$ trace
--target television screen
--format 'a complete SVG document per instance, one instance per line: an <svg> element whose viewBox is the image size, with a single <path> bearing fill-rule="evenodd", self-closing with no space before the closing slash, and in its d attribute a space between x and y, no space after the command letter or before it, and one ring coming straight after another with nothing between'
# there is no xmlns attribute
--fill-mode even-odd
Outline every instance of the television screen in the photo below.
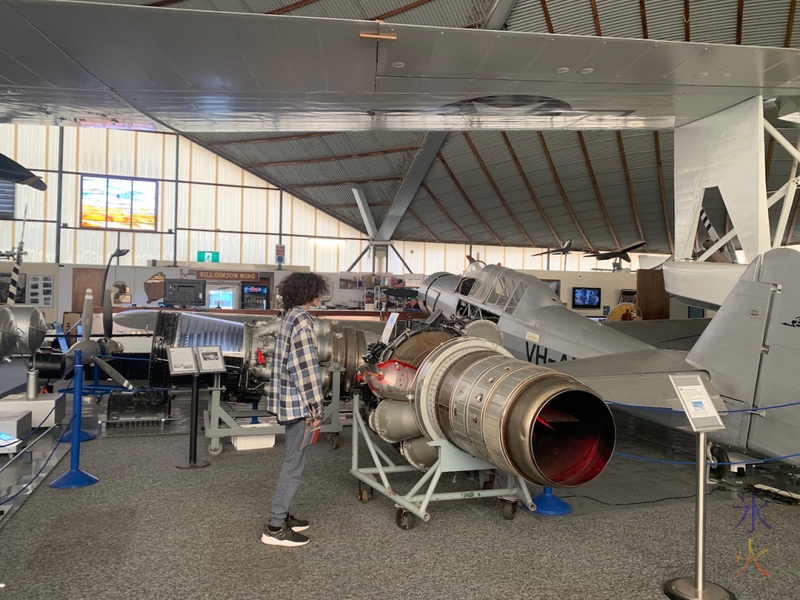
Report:
<svg viewBox="0 0 800 600"><path fill-rule="evenodd" d="M205 306L205 294L206 280L201 280L179 279L176 280L168 279L165 282L165 289L164 304L168 306Z"/></svg>
<svg viewBox="0 0 800 600"><path fill-rule="evenodd" d="M574 287L572 295L572 309L597 309L601 307L601 289L593 287Z"/></svg>

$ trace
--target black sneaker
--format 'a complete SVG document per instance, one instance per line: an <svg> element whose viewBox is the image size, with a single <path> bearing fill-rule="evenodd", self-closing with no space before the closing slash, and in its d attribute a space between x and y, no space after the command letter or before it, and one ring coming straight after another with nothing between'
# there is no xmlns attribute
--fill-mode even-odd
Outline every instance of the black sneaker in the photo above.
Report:
<svg viewBox="0 0 800 600"><path fill-rule="evenodd" d="M286 525L294 531L297 532L302 532L308 529L310 524L308 520L299 519L294 516L289 514L285 520Z"/></svg>
<svg viewBox="0 0 800 600"><path fill-rule="evenodd" d="M262 543L269 545L288 547L296 547L305 545L309 542L309 538L301 534L294 531L285 523L280 529L274 530L269 526L265 527L264 532L261 538Z"/></svg>

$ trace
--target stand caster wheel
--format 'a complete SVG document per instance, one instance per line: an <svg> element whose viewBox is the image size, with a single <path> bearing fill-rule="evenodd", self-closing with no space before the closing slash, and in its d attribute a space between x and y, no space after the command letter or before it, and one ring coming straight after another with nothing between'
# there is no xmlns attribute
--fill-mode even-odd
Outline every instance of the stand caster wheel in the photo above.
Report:
<svg viewBox="0 0 800 600"><path fill-rule="evenodd" d="M405 530L409 530L414 527L416 520L416 516L412 513L403 508L398 508L396 514L396 523L398 527Z"/></svg>
<svg viewBox="0 0 800 600"><path fill-rule="evenodd" d="M507 520L513 520L517 509L517 501L511 502L507 501L503 501L503 517Z"/></svg>
<svg viewBox="0 0 800 600"><path fill-rule="evenodd" d="M216 446L215 447L213 443L210 443L208 449L208 454L213 457L219 456L222 452L222 448L221 444L220 444Z"/></svg>
<svg viewBox="0 0 800 600"><path fill-rule="evenodd" d="M330 443L334 450L339 449L340 445L340 436L338 433L334 433L330 435Z"/></svg>
<svg viewBox="0 0 800 600"><path fill-rule="evenodd" d="M362 503L366 503L374 497L374 491L372 487L367 485L362 482L359 482L359 498Z"/></svg>
<svg viewBox="0 0 800 600"><path fill-rule="evenodd" d="M482 486L483 491L484 490L493 490L494 488L494 481L492 480L485 480Z"/></svg>

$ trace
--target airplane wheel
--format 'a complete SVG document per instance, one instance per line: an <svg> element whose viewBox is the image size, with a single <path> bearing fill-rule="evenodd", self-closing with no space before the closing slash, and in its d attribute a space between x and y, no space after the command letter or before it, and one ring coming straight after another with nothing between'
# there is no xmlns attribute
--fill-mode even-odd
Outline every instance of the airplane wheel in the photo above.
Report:
<svg viewBox="0 0 800 600"><path fill-rule="evenodd" d="M330 442L334 450L339 449L340 445L340 435L337 433L333 433L330 437Z"/></svg>
<svg viewBox="0 0 800 600"><path fill-rule="evenodd" d="M730 459L726 451L720 446L713 445L710 450L711 456L717 461L718 465L710 468L710 474L719 479L723 479L730 470L730 465L726 464L718 464L721 463L729 463Z"/></svg>
<svg viewBox="0 0 800 600"><path fill-rule="evenodd" d="M359 498L362 503L366 503L373 498L374 494L374 489L360 481L359 483Z"/></svg>
<svg viewBox="0 0 800 600"><path fill-rule="evenodd" d="M409 530L414 527L416 520L416 515L410 512L403 508L398 508L396 514L396 523L398 527L405 530Z"/></svg>

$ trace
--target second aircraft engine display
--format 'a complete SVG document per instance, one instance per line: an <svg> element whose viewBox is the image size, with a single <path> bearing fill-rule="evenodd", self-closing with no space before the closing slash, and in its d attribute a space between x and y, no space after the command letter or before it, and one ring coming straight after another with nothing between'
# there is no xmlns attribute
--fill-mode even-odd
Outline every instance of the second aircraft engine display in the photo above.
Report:
<svg viewBox="0 0 800 600"><path fill-rule="evenodd" d="M369 416L370 427L387 442L400 444L400 451L409 463L424 471L437 460L437 450L427 442L443 439L465 452L487 461L506 472L542 486L573 487L589 482L601 473L612 455L615 443L615 427L613 417L605 402L593 391L570 376L513 358L503 347L482 338L458 335L440 330L405 332L388 345L375 364L363 368L363 375L371 390L381 400Z"/></svg>
<svg viewBox="0 0 800 600"><path fill-rule="evenodd" d="M270 317L251 323L244 323L186 312L172 311L160 311L155 323L149 373L151 387L169 387L172 381L167 358L167 347L220 346L229 370L225 382L228 398L233 401L258 402L270 378L276 338L282 317ZM357 367L362 363L369 343L378 340L375 334L340 325L338 321L326 319L314 319L316 341L326 396L331 390L330 366L339 365L342 369L341 392L347 392L353 384Z"/></svg>

